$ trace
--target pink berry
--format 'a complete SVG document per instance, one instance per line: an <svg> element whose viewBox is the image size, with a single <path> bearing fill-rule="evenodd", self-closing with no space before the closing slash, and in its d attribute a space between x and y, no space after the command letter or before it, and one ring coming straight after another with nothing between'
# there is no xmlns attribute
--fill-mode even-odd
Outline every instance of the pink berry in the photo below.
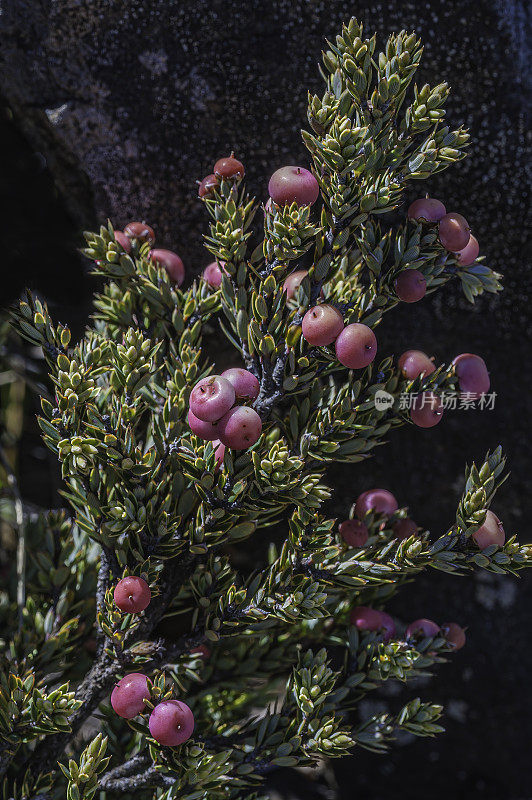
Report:
<svg viewBox="0 0 532 800"><path fill-rule="evenodd" d="M206 422L217 422L232 407L235 401L235 390L229 381L225 378L216 375L212 375L200 380L194 387L190 395L189 404L190 409L197 418Z"/></svg>
<svg viewBox="0 0 532 800"><path fill-rule="evenodd" d="M412 303L419 301L426 295L426 280L424 276L419 270L413 269L407 269L400 273L395 282L395 287L398 298L403 302Z"/></svg>
<svg viewBox="0 0 532 800"><path fill-rule="evenodd" d="M440 241L444 248L450 251L455 252L465 248L468 243L470 236L470 229L467 220L460 214L455 212L451 212L442 217L439 222L439 235Z"/></svg>
<svg viewBox="0 0 532 800"><path fill-rule="evenodd" d="M204 421L195 416L189 408L187 416L187 420L192 433L207 441L215 441L219 436L219 420L213 423Z"/></svg>
<svg viewBox="0 0 532 800"><path fill-rule="evenodd" d="M337 338L344 328L344 321L340 312L331 305L323 303L308 310L304 316L302 323L302 335L309 344L313 346L323 346L331 344Z"/></svg>
<svg viewBox="0 0 532 800"><path fill-rule="evenodd" d="M138 614L147 608L151 600L151 593L150 588L143 578L136 576L127 576L119 581L114 590L114 601L118 608L125 612Z"/></svg>
<svg viewBox="0 0 532 800"><path fill-rule="evenodd" d="M218 440L214 440L213 444L215 445L215 453L214 453L216 461L216 472L223 466L225 456L226 446Z"/></svg>
<svg viewBox="0 0 532 800"><path fill-rule="evenodd" d="M336 340L335 345L336 356L342 364L350 369L361 369L366 367L375 359L377 351L377 340L371 328L361 323L353 323L346 326L341 332Z"/></svg>
<svg viewBox="0 0 532 800"><path fill-rule="evenodd" d="M131 239L137 239L140 241L145 241L152 245L155 240L155 235L153 229L148 225L142 222L130 222L124 227L124 232L127 237Z"/></svg>
<svg viewBox="0 0 532 800"><path fill-rule="evenodd" d="M442 202L434 198L426 197L417 199L409 206L408 213L408 217L419 221L430 222L438 222L446 213L446 209Z"/></svg>
<svg viewBox="0 0 532 800"><path fill-rule="evenodd" d="M214 170L213 171L215 175L224 179L229 179L234 177L243 178L245 173L243 164L235 158L234 158L233 154L229 157L225 157L218 160L214 166Z"/></svg>
<svg viewBox="0 0 532 800"><path fill-rule="evenodd" d="M131 673L124 676L114 687L111 694L111 704L115 712L121 717L127 719L131 719L144 710L146 700L150 699L150 693L148 688L147 679L145 675L138 673Z"/></svg>
<svg viewBox="0 0 532 800"><path fill-rule="evenodd" d="M381 632L384 641L387 642L395 635L395 625L392 618L385 612L362 606L358 606L353 609L350 616L350 622L358 629L364 631L377 631Z"/></svg>
<svg viewBox="0 0 532 800"><path fill-rule="evenodd" d="M240 450L247 449L257 442L262 432L262 422L260 417L256 411L248 406L236 406L228 411L222 418L220 422L220 432L219 437L222 443L231 449Z"/></svg>
<svg viewBox="0 0 532 800"><path fill-rule="evenodd" d="M303 280L308 274L308 270L298 270L289 275L285 280L283 286L284 291L286 292L287 298L289 300L293 299L295 296L299 287Z"/></svg>
<svg viewBox="0 0 532 800"><path fill-rule="evenodd" d="M503 525L499 518L490 510L488 510L483 524L472 534L472 538L481 550L483 550L492 545L503 546L505 542L505 533Z"/></svg>
<svg viewBox="0 0 532 800"><path fill-rule="evenodd" d="M180 257L172 251L163 249L155 249L150 251L150 256L156 263L165 268L170 278L180 286L183 282L185 277L185 270L184 265Z"/></svg>
<svg viewBox="0 0 532 800"><path fill-rule="evenodd" d="M257 378L250 372L242 368L237 367L222 371L222 377L229 381L235 390L236 399L246 399L253 400L257 398L260 390L260 384Z"/></svg>
<svg viewBox="0 0 532 800"><path fill-rule="evenodd" d="M447 622L442 624L441 631L448 643L452 646L454 650L459 650L466 644L466 635L464 630L461 626L454 622Z"/></svg>
<svg viewBox="0 0 532 800"><path fill-rule="evenodd" d="M407 379L413 380L423 373L426 376L434 372L436 368L430 358L424 352L417 350L407 350L399 357L398 365Z"/></svg>
<svg viewBox="0 0 532 800"><path fill-rule="evenodd" d="M345 542L352 548L359 548L364 546L368 539L368 528L364 523L359 520L348 519L339 524L339 532Z"/></svg>
<svg viewBox="0 0 532 800"><path fill-rule="evenodd" d="M490 380L488 371L485 363L483 359L477 355L469 353L465 353L456 357L453 362L461 391L473 395L477 398L483 394L488 392L490 387Z"/></svg>
<svg viewBox="0 0 532 800"><path fill-rule="evenodd" d="M456 253L458 263L462 266L472 265L479 255L479 244L476 238L472 234L467 244L467 245Z"/></svg>
<svg viewBox="0 0 532 800"><path fill-rule="evenodd" d="M181 701L173 700L168 700L160 703L154 708L149 718L149 730L154 739L164 746L176 746L182 744L190 738L194 729L194 716L188 705Z"/></svg>
<svg viewBox="0 0 532 800"><path fill-rule="evenodd" d="M421 618L411 623L407 628L405 634L405 638L408 639L412 638L417 639L428 637L433 638L440 633L440 627L434 622L425 618Z"/></svg>
<svg viewBox="0 0 532 800"><path fill-rule="evenodd" d="M371 511L388 515L392 515L398 508L398 504L396 499L390 491L383 489L374 489L363 492L357 499L355 505L355 514L362 521L366 514Z"/></svg>
<svg viewBox="0 0 532 800"><path fill-rule="evenodd" d="M295 203L300 206L312 205L317 199L319 195L319 185L314 175L305 168L296 166L287 166L277 170L271 177L268 186L268 191L273 201L279 205L284 205Z"/></svg>
<svg viewBox="0 0 532 800"><path fill-rule="evenodd" d="M213 288L219 288L221 284L222 278L222 272L221 267L223 268L225 262L221 262L221 265L216 262L212 262L205 268L202 274L202 278Z"/></svg>
<svg viewBox="0 0 532 800"><path fill-rule="evenodd" d="M425 392L415 396L410 413L411 421L417 426L423 428L429 428L433 427L439 423L443 416L443 405L441 400L438 396L431 392Z"/></svg>
<svg viewBox="0 0 532 800"><path fill-rule="evenodd" d="M123 249L126 253L130 254L132 246L130 238L126 234L119 230L114 230L114 236L115 240Z"/></svg>
<svg viewBox="0 0 532 800"><path fill-rule="evenodd" d="M397 521L393 526L394 538L400 540L404 540L418 534L418 527L412 519L408 518L404 518Z"/></svg>
<svg viewBox="0 0 532 800"><path fill-rule="evenodd" d="M198 196L201 198L211 195L219 186L219 180L216 175L213 173L208 175L203 179L199 185L198 190Z"/></svg>

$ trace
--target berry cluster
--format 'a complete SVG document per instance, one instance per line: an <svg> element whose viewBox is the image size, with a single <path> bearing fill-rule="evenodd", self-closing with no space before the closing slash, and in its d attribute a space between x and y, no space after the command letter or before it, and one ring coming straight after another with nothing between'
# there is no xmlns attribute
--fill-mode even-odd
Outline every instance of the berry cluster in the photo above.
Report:
<svg viewBox="0 0 532 800"><path fill-rule="evenodd" d="M464 629L455 622L446 622L440 626L431 620L424 618L420 618L410 623L405 630L404 638L408 644L414 644L426 638L433 639L440 636L444 638L454 651L460 649L466 644L466 637ZM364 606L357 606L351 611L350 620L351 624L361 631L377 632L385 644L396 636L396 626L391 616L384 611Z"/></svg>
<svg viewBox="0 0 532 800"><path fill-rule="evenodd" d="M428 197L415 200L408 209L408 217L419 222L433 224L438 222L438 231L439 239L443 247L456 255L458 262L461 266L468 266L474 263L479 254L479 244L476 238L471 234L468 222L462 215L456 212L447 212L443 203L437 199Z"/></svg>
<svg viewBox="0 0 532 800"><path fill-rule="evenodd" d="M126 253L130 254L132 250L132 243L136 242L140 244L148 243L151 247L155 242L155 234L153 228L142 222L130 222L125 226L124 231L116 230L114 232L115 241L121 246ZM165 249L150 249L149 255L153 262L166 270L171 280L179 286L183 284L185 277L185 268L182 260L175 252Z"/></svg>
<svg viewBox="0 0 532 800"><path fill-rule="evenodd" d="M213 193L220 185L221 180L241 180L244 176L245 172L243 164L235 158L233 153L228 157L222 157L214 164L213 172L209 174L199 183L198 192L199 197L203 198Z"/></svg>
<svg viewBox="0 0 532 800"><path fill-rule="evenodd" d="M368 514L377 514L386 518L394 514L399 508L398 503L394 495L386 489L376 488L363 492L357 499L354 505L354 513L357 519L347 519L339 524L339 533L348 546L354 548L359 548L365 545L369 537L369 530L365 521ZM406 516L395 521L391 527L397 540L403 540L417 534L419 528L414 521ZM381 524L381 528L387 524L385 519Z"/></svg>
<svg viewBox="0 0 532 800"><path fill-rule="evenodd" d="M231 368L219 375L214 375L201 379L192 390L189 401L188 423L193 433L206 441L217 441L219 445L215 454L218 461L222 461L225 446L238 450L244 450L256 443L262 433L262 421L258 413L248 405L235 405L235 401L251 402L258 397L260 387L257 378L247 370L240 368Z"/></svg>

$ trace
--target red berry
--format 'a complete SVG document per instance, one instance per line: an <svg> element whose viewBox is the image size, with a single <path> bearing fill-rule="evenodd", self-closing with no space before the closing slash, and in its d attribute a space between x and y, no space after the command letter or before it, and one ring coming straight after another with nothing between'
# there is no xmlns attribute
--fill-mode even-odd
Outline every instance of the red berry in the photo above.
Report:
<svg viewBox="0 0 532 800"><path fill-rule="evenodd" d="M430 428L436 425L441 421L443 414L443 405L441 400L438 396L431 392L425 392L417 395L414 399L410 413L411 420L416 426L424 428Z"/></svg>
<svg viewBox="0 0 532 800"><path fill-rule="evenodd" d="M418 527L412 519L408 518L404 518L397 521L393 526L394 538L400 540L404 540L418 534Z"/></svg>
<svg viewBox="0 0 532 800"><path fill-rule="evenodd" d="M368 539L368 528L364 523L359 520L348 519L339 524L339 532L345 542L352 548L359 548L364 546Z"/></svg>
<svg viewBox="0 0 532 800"><path fill-rule="evenodd" d="M425 197L415 200L410 206L408 210L408 217L419 221L430 222L438 222L446 213L446 209L442 202L434 198Z"/></svg>
<svg viewBox="0 0 532 800"><path fill-rule="evenodd" d="M412 303L417 302L425 296L427 286L425 277L419 270L411 269L407 269L400 273L395 282L395 287L398 298L403 302Z"/></svg>
<svg viewBox="0 0 532 800"><path fill-rule="evenodd" d="M148 242L151 246L155 241L155 235L153 229L148 225L142 222L130 222L124 227L124 232L128 238Z"/></svg>
<svg viewBox="0 0 532 800"><path fill-rule="evenodd" d="M377 341L372 329L365 325L360 323L354 323L346 326L341 332L336 340L335 345L336 356L342 364L350 369L361 369L366 367L375 359L377 351Z"/></svg>
<svg viewBox="0 0 532 800"><path fill-rule="evenodd" d="M476 238L472 234L467 244L467 245L456 253L458 263L462 266L472 265L479 255L479 244Z"/></svg>
<svg viewBox="0 0 532 800"><path fill-rule="evenodd" d="M398 508L398 504L396 499L390 491L383 489L374 489L363 492L357 499L355 505L355 514L361 521L369 511L390 515L394 513Z"/></svg>
<svg viewBox="0 0 532 800"><path fill-rule="evenodd" d="M490 385L489 374L484 360L475 354L465 353L456 357L453 362L461 391L472 394L477 398L489 391Z"/></svg>
<svg viewBox="0 0 532 800"><path fill-rule="evenodd" d="M319 195L319 185L314 175L305 168L296 166L287 166L277 170L271 177L268 186L268 191L273 201L279 205L284 205L295 203L300 206L312 205L317 199Z"/></svg>
<svg viewBox="0 0 532 800"><path fill-rule="evenodd" d="M217 422L232 407L235 401L235 392L233 387L229 381L222 377L217 375L212 375L200 380L194 387L190 395L189 404L190 409L197 418L206 422Z"/></svg>
<svg viewBox="0 0 532 800"><path fill-rule="evenodd" d="M470 229L467 221L460 213L452 212L443 216L439 222L439 235L440 241L444 248L452 252L456 252L466 247L470 237Z"/></svg>
<svg viewBox="0 0 532 800"><path fill-rule="evenodd" d="M145 675L138 673L131 673L124 676L114 687L111 694L111 704L115 712L121 717L127 719L131 719L144 710L145 706L145 701L150 699L150 693L148 688L147 679Z"/></svg>
<svg viewBox="0 0 532 800"><path fill-rule="evenodd" d="M204 421L195 416L189 408L187 416L187 420L192 433L207 441L214 441L218 439L219 435L219 420L213 423Z"/></svg>
<svg viewBox="0 0 532 800"><path fill-rule="evenodd" d="M425 618L421 618L411 623L407 628L405 634L405 638L408 639L412 638L417 639L428 637L433 638L440 633L440 627L433 621Z"/></svg>
<svg viewBox="0 0 532 800"><path fill-rule="evenodd" d="M236 406L228 411L222 418L220 422L220 430L219 437L222 443L228 447L237 450L243 450L252 446L260 437L262 430L262 422L260 417L256 411L248 406Z"/></svg>
<svg viewBox="0 0 532 800"><path fill-rule="evenodd" d="M199 185L198 190L198 196L202 198L211 194L219 187L219 181L216 175L214 173L208 175L203 179Z"/></svg>
<svg viewBox="0 0 532 800"><path fill-rule="evenodd" d="M114 602L120 610L130 613L139 613L147 608L151 600L151 592L149 587L145 580L137 576L127 576L119 581L114 590Z"/></svg>
<svg viewBox="0 0 532 800"><path fill-rule="evenodd" d="M302 323L302 335L309 344L313 346L323 346L331 344L337 338L344 328L344 321L340 312L331 305L323 303L308 310L304 316Z"/></svg>
<svg viewBox="0 0 532 800"><path fill-rule="evenodd" d="M156 263L165 268L170 278L180 286L183 282L185 277L185 270L184 265L180 257L172 251L164 249L155 249L150 251L150 256Z"/></svg>
<svg viewBox="0 0 532 800"><path fill-rule="evenodd" d="M294 298L300 285L303 280L308 274L308 270L298 270L289 275L285 280L283 285L283 289L286 293L288 301Z"/></svg>
<svg viewBox="0 0 532 800"><path fill-rule="evenodd" d="M442 634L450 645L452 645L454 650L459 650L466 644L466 635L464 630L461 626L454 622L447 622L442 624L441 629Z"/></svg>
<svg viewBox="0 0 532 800"><path fill-rule="evenodd" d="M229 381L235 390L236 399L246 399L253 400L257 398L260 390L260 384L257 378L250 372L242 368L237 367L222 371L222 377Z"/></svg>
<svg viewBox="0 0 532 800"><path fill-rule="evenodd" d="M358 606L353 609L350 616L350 622L360 630L367 631L378 631L382 633L383 639L387 643L395 634L395 625L392 618L385 612L362 606Z"/></svg>
<svg viewBox="0 0 532 800"><path fill-rule="evenodd" d="M164 746L177 746L188 740L194 731L194 717L192 711L183 701L169 700L157 704L151 714L149 720L149 730L154 739Z"/></svg>
<svg viewBox="0 0 532 800"><path fill-rule="evenodd" d="M213 288L219 288L221 284L222 278L222 272L221 268L223 268L225 262L220 262L220 265L216 262L212 262L205 268L202 274L203 279Z"/></svg>
<svg viewBox="0 0 532 800"><path fill-rule="evenodd" d="M128 255L131 251L131 240L126 234L119 230L115 230L114 235L115 240L125 251Z"/></svg>
<svg viewBox="0 0 532 800"><path fill-rule="evenodd" d="M481 550L495 544L502 548L505 542L505 533L503 525L499 518L490 510L488 510L483 524L472 534L472 538Z"/></svg>
<svg viewBox="0 0 532 800"><path fill-rule="evenodd" d="M434 372L436 368L434 364L426 354L418 350L408 350L401 355L398 362L399 367L407 379L413 380L423 373L426 376Z"/></svg>
<svg viewBox="0 0 532 800"><path fill-rule="evenodd" d="M194 655L202 658L206 660L210 658L211 654L211 651L206 645L202 644L195 647L190 650L191 655Z"/></svg>
<svg viewBox="0 0 532 800"><path fill-rule="evenodd" d="M214 172L215 176L225 179L229 179L234 177L243 178L245 173L243 164L231 155L232 156L219 159L214 166Z"/></svg>

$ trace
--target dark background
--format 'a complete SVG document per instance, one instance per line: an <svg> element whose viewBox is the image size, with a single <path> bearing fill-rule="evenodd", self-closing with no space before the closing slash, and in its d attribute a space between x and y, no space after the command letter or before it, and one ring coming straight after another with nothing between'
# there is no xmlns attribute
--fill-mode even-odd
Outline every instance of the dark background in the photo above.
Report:
<svg viewBox="0 0 532 800"><path fill-rule="evenodd" d="M484 297L472 308L454 285L412 307L402 308L385 321L379 337L381 351L397 354L410 347L421 348L445 361L466 350L485 357L497 395L495 411L450 412L440 426L430 431L403 429L366 464L331 471L330 482L336 489L331 512L341 516L360 492L377 484L391 489L419 523L438 533L452 520L466 461L481 460L486 450L502 442L513 474L493 504L509 535L517 531L523 541L531 541L530 424L530 256L526 236L529 213L530 132L525 114L531 95L528 79L531 12L527 1L359 2L292 0L201 2L74 0L31 2L9 2L0 22L2 45L1 112L2 276L0 307L9 304L27 284L48 298L54 315L80 332L88 316L93 282L75 249L82 243L79 232L111 217L117 228L132 218L148 219L158 231L159 244L179 251L192 278L210 261L200 242L207 223L194 186L219 156L233 150L246 164L248 189L265 200L268 175L284 163L308 163L298 130L305 124L306 90L321 91L317 63L322 45L354 13L383 39L391 30L415 29L427 45L418 83L448 81L453 89L447 118L454 127L463 122L473 133L469 159L431 180L426 189L469 219L488 264L504 274L505 293L495 298ZM385 757L360 752L315 774L277 773L271 781L271 798L413 798L532 798L529 752L532 735L532 702L529 677L532 667L532 575L517 580L480 573L464 580L429 571L394 600L394 613L407 619L421 616L455 620L469 626L468 643L429 685L418 685L412 692L446 704L445 734L434 740L402 741ZM49 484L38 478L46 462L34 434L29 432L22 463L22 488L34 501L49 502ZM404 699L389 692L378 700L394 708Z"/></svg>

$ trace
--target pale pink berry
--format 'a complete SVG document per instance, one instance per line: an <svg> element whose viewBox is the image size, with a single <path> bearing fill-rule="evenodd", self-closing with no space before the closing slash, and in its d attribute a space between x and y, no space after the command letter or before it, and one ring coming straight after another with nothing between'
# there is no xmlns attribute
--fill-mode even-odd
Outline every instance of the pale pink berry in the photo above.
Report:
<svg viewBox="0 0 532 800"><path fill-rule="evenodd" d="M224 415L220 421L220 428L219 437L222 443L231 449L240 450L247 449L257 442L262 432L262 422L260 417L256 411L248 406L235 406Z"/></svg>
<svg viewBox="0 0 532 800"><path fill-rule="evenodd" d="M111 694L111 704L115 712L121 717L127 719L131 719L142 712L145 707L145 701L151 699L146 676L140 673L131 673L124 676L114 687Z"/></svg>
<svg viewBox="0 0 532 800"><path fill-rule="evenodd" d="M456 357L453 362L461 391L478 398L483 394L488 392L490 387L490 380L488 371L485 362L480 356L469 353L465 353Z"/></svg>
<svg viewBox="0 0 532 800"><path fill-rule="evenodd" d="M468 243L470 236L470 229L467 220L460 214L455 212L451 212L442 217L439 222L439 235L440 241L444 248L450 251L455 252L465 248Z"/></svg>
<svg viewBox="0 0 532 800"><path fill-rule="evenodd" d="M314 175L305 168L296 166L287 166L277 170L271 177L268 186L268 191L273 201L280 206L295 203L300 206L312 205L317 199L319 195L319 185Z"/></svg>
<svg viewBox="0 0 532 800"><path fill-rule="evenodd" d="M440 627L433 621L425 618L421 618L411 623L407 628L405 634L405 638L408 639L435 638L440 632Z"/></svg>
<svg viewBox="0 0 532 800"><path fill-rule="evenodd" d="M399 367L402 371L404 376L409 380L413 380L423 373L426 376L434 372L436 368L429 356L418 350L408 350L401 355L398 362Z"/></svg>
<svg viewBox="0 0 532 800"><path fill-rule="evenodd" d="M230 382L234 389L235 393L237 399L244 399L253 400L257 398L260 390L260 384L257 378L249 371L239 367L235 367L224 371L221 375Z"/></svg>
<svg viewBox="0 0 532 800"><path fill-rule="evenodd" d="M335 349L337 358L342 364L350 369L361 369L366 367L375 359L377 351L377 340L374 333L371 328L361 323L353 323L346 326L340 333L335 342Z"/></svg>
<svg viewBox="0 0 532 800"><path fill-rule="evenodd" d="M222 269L225 262L220 262L220 265L216 262L212 262L203 270L202 277L210 287L215 288L219 288L221 284L222 278Z"/></svg>
<svg viewBox="0 0 532 800"><path fill-rule="evenodd" d="M283 286L284 291L286 292L287 298L289 300L293 299L296 295L297 291L303 280L308 274L308 270L298 270L289 275L285 280Z"/></svg>
<svg viewBox="0 0 532 800"><path fill-rule="evenodd" d="M114 230L114 236L115 240L122 248L125 252L129 254L132 248L131 240L126 234L119 230Z"/></svg>
<svg viewBox="0 0 532 800"><path fill-rule="evenodd" d="M415 396L410 413L411 421L417 426L423 428L431 428L441 422L443 415L443 404L440 397L431 392L425 392Z"/></svg>
<svg viewBox="0 0 532 800"><path fill-rule="evenodd" d="M138 614L147 608L151 600L151 591L149 586L143 578L136 576L128 576L121 579L117 584L114 590L114 601L118 608L125 612Z"/></svg>
<svg viewBox="0 0 532 800"><path fill-rule="evenodd" d="M200 380L194 387L190 395L189 406L193 414L198 418L206 422L216 422L232 407L235 401L235 390L229 381L222 377L217 375L212 375Z"/></svg>
<svg viewBox="0 0 532 800"><path fill-rule="evenodd" d="M469 266L475 262L479 254L479 244L476 238L472 234L467 244L467 245L456 253L458 263L462 266Z"/></svg>
<svg viewBox="0 0 532 800"><path fill-rule="evenodd" d="M453 648L455 651L460 649L466 644L466 635L464 630L461 626L454 622L447 622L442 624L441 628L441 632L447 641Z"/></svg>
<svg viewBox="0 0 532 800"><path fill-rule="evenodd" d="M215 451L214 453L216 461L216 472L223 466L225 455L226 447L223 443L216 439L213 443L215 446Z"/></svg>
<svg viewBox="0 0 532 800"><path fill-rule="evenodd" d="M165 268L170 278L179 286L183 283L185 276L185 270L184 265L180 257L175 252L164 249L155 249L150 251L151 259L161 266Z"/></svg>
<svg viewBox="0 0 532 800"><path fill-rule="evenodd" d="M325 303L313 307L307 311L303 318L302 325L302 335L309 344L313 346L325 346L330 344L335 341L344 328L344 322L342 314L334 307Z"/></svg>
<svg viewBox="0 0 532 800"><path fill-rule="evenodd" d="M195 416L189 408L187 419L190 429L194 434L207 441L213 441L219 438L219 420L213 423L202 420Z"/></svg>
<svg viewBox="0 0 532 800"><path fill-rule="evenodd" d="M149 718L149 729L153 738L161 744L167 746L176 746L182 744L190 738L194 729L194 716L188 705L181 701L175 700L168 700L160 703L154 708Z"/></svg>
<svg viewBox="0 0 532 800"><path fill-rule="evenodd" d="M350 622L358 629L364 631L377 631L381 633L384 642L388 642L395 634L396 631L394 622L390 615L385 612L362 606L358 606L353 609L350 616Z"/></svg>
<svg viewBox="0 0 532 800"><path fill-rule="evenodd" d="M442 202L434 198L425 197L415 200L410 206L408 210L408 218L424 222L438 222L446 213L446 209Z"/></svg>
<svg viewBox="0 0 532 800"><path fill-rule="evenodd" d="M369 535L367 526L362 522L360 520L348 519L339 524L339 532L345 542L352 548L358 548L362 547L366 544Z"/></svg>
<svg viewBox="0 0 532 800"><path fill-rule="evenodd" d="M404 540L418 534L418 527L412 519L408 518L402 518L393 525L394 538L400 540Z"/></svg>
<svg viewBox="0 0 532 800"><path fill-rule="evenodd" d="M492 545L503 546L505 542L505 533L503 525L499 518L490 510L488 510L483 524L472 534L472 538L481 550L483 550Z"/></svg>
<svg viewBox="0 0 532 800"><path fill-rule="evenodd" d="M425 277L419 270L413 269L407 269L400 273L395 282L395 287L398 298L402 301L408 303L412 303L417 302L425 296L427 285Z"/></svg>
<svg viewBox="0 0 532 800"><path fill-rule="evenodd" d="M363 492L357 499L355 505L355 514L362 521L366 514L371 511L382 514L391 515L398 509L398 502L392 493L387 490L378 488Z"/></svg>

